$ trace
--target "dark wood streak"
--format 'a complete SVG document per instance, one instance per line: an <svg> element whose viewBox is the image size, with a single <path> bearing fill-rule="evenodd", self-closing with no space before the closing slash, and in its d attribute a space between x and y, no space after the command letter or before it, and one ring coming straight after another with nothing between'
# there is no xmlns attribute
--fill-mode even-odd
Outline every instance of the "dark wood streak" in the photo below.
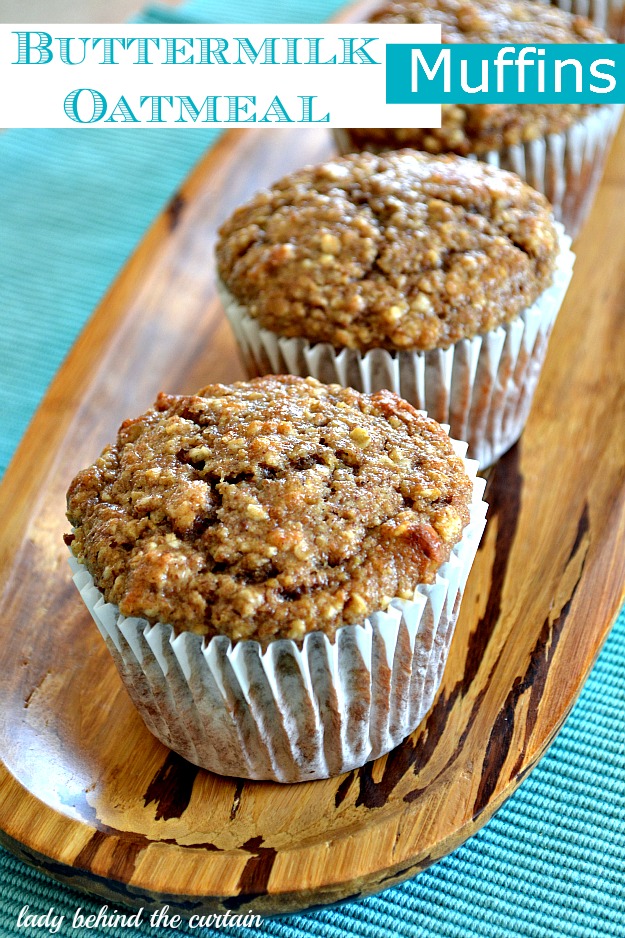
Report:
<svg viewBox="0 0 625 938"><path fill-rule="evenodd" d="M194 912L203 907L202 900L190 897L164 893L154 894L130 884L123 883L110 878L97 875L87 870L57 862L19 842L13 840L0 830L0 846L10 851L26 864L56 879L70 887L89 894L93 898L94 894L109 901L117 902L136 909L142 907L147 910L161 908L163 904L168 904L184 915L190 916Z"/></svg>
<svg viewBox="0 0 625 938"><path fill-rule="evenodd" d="M523 676L517 676L491 731L482 768L481 778L473 810L474 820L490 802L499 781L503 767L507 759L514 732L516 710L520 699L529 688L530 696L524 736L524 741L510 775L510 779L516 779L526 758L526 751L537 719L539 703L543 693L551 662L554 656L574 598L584 571L585 556L570 595L557 618L553 620L546 617L535 645L531 653L527 668ZM567 562L567 567L574 559L582 544L589 525L587 503L579 520L575 541Z"/></svg>
<svg viewBox="0 0 625 938"><path fill-rule="evenodd" d="M335 794L335 808L338 808L344 800L351 786L356 774L354 769L346 774L340 783Z"/></svg>
<svg viewBox="0 0 625 938"><path fill-rule="evenodd" d="M138 854L148 846L150 842L146 837L136 836L120 840L116 843L113 849L110 863L107 870L108 875L114 879L124 881L128 881L133 874ZM91 838L74 859L74 865L79 869L88 869L92 866L98 852L108 841L107 835L101 831L95 831Z"/></svg>
<svg viewBox="0 0 625 938"><path fill-rule="evenodd" d="M458 758L458 754L462 751L467 738L480 711L484 697L488 689L485 685L477 695L472 707L471 712L453 753L449 757L441 769L436 775L432 781L437 781ZM406 803L414 803L424 796L428 789L430 783L427 785L415 788L406 794L403 799ZM448 705L446 713L450 712L463 684L462 679L456 684L449 697L450 705Z"/></svg>
<svg viewBox="0 0 625 938"><path fill-rule="evenodd" d="M85 846L81 850L76 857L74 861L77 867L88 868L92 862L99 850L106 841L107 837L105 833L101 831L95 831Z"/></svg>
<svg viewBox="0 0 625 938"><path fill-rule="evenodd" d="M234 911L249 903L258 897L266 895L269 881L277 853L274 847L263 847L263 838L259 836L251 839L242 845L243 849L250 851L253 855L248 859L239 879L238 885L239 891L237 895L224 900L224 907Z"/></svg>
<svg viewBox="0 0 625 938"><path fill-rule="evenodd" d="M149 838L141 834L126 831L104 824L98 817L96 808L88 802L85 793L81 793L81 797L75 794L63 803L79 811L83 821L96 829L93 836L94 847L98 846L98 842L95 838L99 835L103 838L102 842L109 837L117 837L120 841L137 843L141 847L147 847L155 843L175 845L180 848L189 850L194 849L212 852L220 852L222 848L211 842L185 843L180 843L174 838ZM88 851L88 845L82 849Z"/></svg>
<svg viewBox="0 0 625 938"><path fill-rule="evenodd" d="M584 563L582 562L580 573L570 597L552 628L547 617L543 625L538 641L543 643L544 657L539 654L533 655L526 677L526 683L530 684L530 694L525 725L524 740L511 774L513 778L519 775L524 757L537 721L540 702L550 665L555 653L566 617L583 571ZM567 568L576 557L590 528L588 503L585 503L579 520L575 539L567 560ZM590 547L587 541L586 550Z"/></svg>
<svg viewBox="0 0 625 938"><path fill-rule="evenodd" d="M515 708L522 693L523 679L517 677L509 694L497 717L490 735L482 767L480 783L473 810L474 819L484 809L495 789L508 754L513 735Z"/></svg>
<svg viewBox="0 0 625 938"><path fill-rule="evenodd" d="M523 479L520 468L521 443L517 443L498 463L491 472L485 496L488 506L488 524L492 527L497 521L497 532L489 593L485 610L470 637L466 658L466 663L461 684L463 693L467 691L475 678L483 661L486 649L501 614L503 588L507 575L510 552L516 536L522 499Z"/></svg>
<svg viewBox="0 0 625 938"><path fill-rule="evenodd" d="M578 524L575 540L569 554L567 565L568 566L575 557L586 535L590 531L589 510L588 502L585 502Z"/></svg>
<svg viewBox="0 0 625 938"><path fill-rule="evenodd" d="M155 815L155 820L176 818L180 818L188 806L191 799L194 782L199 769L174 752L169 752L165 761L151 781L144 795L144 806L153 802L157 805Z"/></svg>
<svg viewBox="0 0 625 938"><path fill-rule="evenodd" d="M24 699L24 703L23 705L24 709L28 709L32 699L38 692L41 686L52 672L48 669L41 674L38 680L30 690Z"/></svg>
<svg viewBox="0 0 625 938"><path fill-rule="evenodd" d="M384 806L393 790L414 764L417 757L417 749L416 744L410 736L397 748L388 754L382 775L378 782L374 781L373 774L375 763L368 763L358 770L359 790L355 805L370 808L380 808Z"/></svg>
<svg viewBox="0 0 625 938"><path fill-rule="evenodd" d="M77 855L73 862L78 865L85 864L85 868L90 864L100 850L109 840L111 836L116 837L118 842L113 851L114 856L119 847L121 851L126 851L135 857L139 852L155 843L175 845L181 847L191 849L215 850L219 849L213 843L179 844L177 840L173 838L151 839L142 834L120 831L110 828L106 828L102 830L96 830L89 840Z"/></svg>
<svg viewBox="0 0 625 938"><path fill-rule="evenodd" d="M109 902L119 903L134 909L143 908L148 912L166 905L187 918L196 911L222 912L227 909L236 910L250 902L251 897L247 896L237 905L238 896L221 900L217 898L207 906L205 898L199 899L184 895L160 892L156 894L82 869L56 862L46 857L18 842L12 841L4 832L0 831L0 845L30 866L81 892L99 896ZM361 890L345 895L337 895L331 890L315 893L316 901L307 907L308 912L340 906L367 896L381 887L388 888L413 876L433 863L436 858L429 856L416 863L405 866L377 880L365 884ZM266 914L262 902L255 911ZM276 914L273 908L269 914Z"/></svg>
<svg viewBox="0 0 625 938"><path fill-rule="evenodd" d="M373 781L373 766L368 764L358 771L360 790L355 804L377 809L384 806L395 788L411 768L416 774L430 759L442 735L457 699L465 696L476 677L486 649L500 616L503 586L506 579L510 551L515 537L521 501L523 479L519 470L520 448L518 443L498 464L491 474L486 499L489 503L489 523L493 525L493 517L497 518L497 533L494 562L491 577L491 587L485 611L470 637L465 670L462 677L447 695L440 693L426 720L425 729L416 738L410 737L397 749L388 755L382 776L378 782ZM450 759L455 760L458 750L466 739L476 717L484 694L483 689L478 695L461 736L461 744ZM423 790L419 788L408 793L403 799L409 803L418 800ZM448 769L448 761L439 774Z"/></svg>
<svg viewBox="0 0 625 938"><path fill-rule="evenodd" d="M368 808L380 808L384 806L395 788L412 768L416 772L428 762L440 740L455 700L456 686L449 696L440 693L424 724L399 746L388 754L380 780L376 782L373 778L374 763L368 763L357 771L360 788L355 804L358 806L363 805Z"/></svg>
<svg viewBox="0 0 625 938"><path fill-rule="evenodd" d="M177 192L173 196L167 206L165 212L170 231L175 230L179 223L183 210L186 205L186 201L181 192Z"/></svg>
<svg viewBox="0 0 625 938"><path fill-rule="evenodd" d="M62 803L80 811L82 821L96 828L93 836L87 845L82 849L81 854L85 851L86 858L95 853L101 844L109 837L115 837L124 842L129 842L138 844L140 848L147 847L154 843L175 845L180 848L189 850L193 849L219 853L222 849L212 842L180 843L174 838L150 838L138 833L125 831L105 824L98 817L96 808L87 801L86 795L82 792L82 796L75 795Z"/></svg>
<svg viewBox="0 0 625 938"><path fill-rule="evenodd" d="M383 877L378 881L378 885L388 888L408 878L412 878L435 862L437 858L432 856L428 855L416 863L412 863Z"/></svg>
<svg viewBox="0 0 625 938"><path fill-rule="evenodd" d="M237 779L236 782L232 805L230 811L229 817L230 821L234 821L240 807L243 792L245 784L245 779Z"/></svg>

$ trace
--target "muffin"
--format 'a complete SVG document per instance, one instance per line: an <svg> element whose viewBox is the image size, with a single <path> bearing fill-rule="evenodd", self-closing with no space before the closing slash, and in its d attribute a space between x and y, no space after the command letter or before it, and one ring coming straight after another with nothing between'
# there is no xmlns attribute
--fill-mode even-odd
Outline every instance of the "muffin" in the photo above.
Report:
<svg viewBox="0 0 625 938"><path fill-rule="evenodd" d="M153 410L122 424L116 442L71 482L66 503L73 534L68 535L77 586L104 637L128 691L149 729L164 743L194 763L223 774L288 782L331 776L359 766L394 747L416 727L430 706L441 679L463 589L484 525L483 483L442 427L387 390L371 395L289 376L207 387L194 396L159 395Z"/></svg>
<svg viewBox="0 0 625 938"><path fill-rule="evenodd" d="M442 128L359 129L339 130L336 135L340 150L347 153L357 150L380 151L410 147L437 154L450 152L487 162L515 172L550 200L556 220L561 221L572 238L576 236L593 201L608 150L622 111L621 105L540 104L460 104L442 106ZM543 45L549 43L601 43L607 41L606 35L584 18L532 0L472 0L460 3L456 0L398 0L382 6L369 19L375 23L420 23L441 24L443 43L506 43Z"/></svg>
<svg viewBox="0 0 625 938"><path fill-rule="evenodd" d="M625 42L625 5L622 0L551 0L554 6L578 16L589 18L594 25L605 32L615 41L621 43ZM544 0L544 2L550 2L550 0Z"/></svg>
<svg viewBox="0 0 625 938"><path fill-rule="evenodd" d="M351 386L367 393L388 387L441 423L450 424L452 436L469 442L469 456L486 467L517 441L525 422L554 321L571 276L573 259L568 239L554 222L546 199L514 175L482 163L453 156L438 157L409 150L376 155L357 154L294 172L238 209L221 228L216 250L222 300L250 375L285 371Z"/></svg>

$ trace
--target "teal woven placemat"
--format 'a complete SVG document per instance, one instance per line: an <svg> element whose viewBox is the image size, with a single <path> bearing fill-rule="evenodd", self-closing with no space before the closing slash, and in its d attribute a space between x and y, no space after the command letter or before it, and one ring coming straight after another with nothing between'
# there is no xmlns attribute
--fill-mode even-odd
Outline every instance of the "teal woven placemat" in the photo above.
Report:
<svg viewBox="0 0 625 938"><path fill-rule="evenodd" d="M278 938L366 936L370 938L404 936L475 938L561 935L573 938L625 936L625 617L622 613L574 710L547 756L487 827L456 852L410 882L363 901L328 910L266 922L254 933ZM5 466L48 384L87 317L155 215L215 135L214 131L197 128L192 131L176 129L12 131L0 136L0 282L4 290L0 314L0 472ZM70 927L78 905L93 915L101 904L48 880L0 849L0 936L47 934L45 929L17 928L18 913L26 905L38 915L52 909L66 918L59 934L83 936L94 933ZM193 0L181 10L153 7L144 16L150 22L185 20L302 22L326 19L338 5L332 0L313 0L305 5L292 0L238 0L225 6L205 0ZM172 932L143 926L137 929L105 929L99 934L161 936ZM250 934L248 930L192 930L182 927L176 934Z"/></svg>

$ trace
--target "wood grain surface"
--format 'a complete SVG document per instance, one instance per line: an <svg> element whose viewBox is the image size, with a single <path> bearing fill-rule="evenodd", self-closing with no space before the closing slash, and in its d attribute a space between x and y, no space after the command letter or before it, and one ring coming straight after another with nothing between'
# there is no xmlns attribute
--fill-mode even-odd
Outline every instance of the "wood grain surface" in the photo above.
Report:
<svg viewBox="0 0 625 938"><path fill-rule="evenodd" d="M158 390L189 393L206 383L241 378L243 373L214 290L213 246L216 226L238 203L285 172L328 155L333 147L327 131L298 130L233 131L222 138L168 205L79 338L38 411L2 484L0 512L0 674L0 842L50 874L115 902L153 907L166 902L186 912L225 909L275 914L365 895L412 876L460 844L490 818L546 751L575 700L622 603L625 578L625 242L625 131L619 133L591 219L576 246L578 259L574 280L556 327L526 433L519 444L493 469L487 490L490 522L470 579L439 696L422 726L390 755L334 780L286 786L221 778L187 764L151 737L133 708L105 648L71 582L63 542L65 489L78 468L92 461L123 419L149 407Z"/></svg>

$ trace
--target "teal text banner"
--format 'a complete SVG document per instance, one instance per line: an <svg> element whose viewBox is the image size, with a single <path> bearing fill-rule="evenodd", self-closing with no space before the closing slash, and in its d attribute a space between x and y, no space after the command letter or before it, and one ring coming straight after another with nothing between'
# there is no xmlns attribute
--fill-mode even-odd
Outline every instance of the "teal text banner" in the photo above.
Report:
<svg viewBox="0 0 625 938"><path fill-rule="evenodd" d="M437 45L386 44L386 100L388 104L504 103L545 104L559 103L584 104L625 103L625 44L579 44L533 45L461 44Z"/></svg>

